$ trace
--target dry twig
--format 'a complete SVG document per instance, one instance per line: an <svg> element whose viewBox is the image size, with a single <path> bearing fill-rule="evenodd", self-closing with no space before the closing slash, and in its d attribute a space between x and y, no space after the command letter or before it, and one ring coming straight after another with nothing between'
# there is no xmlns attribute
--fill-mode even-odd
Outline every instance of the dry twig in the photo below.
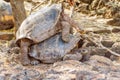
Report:
<svg viewBox="0 0 120 80"><path fill-rule="evenodd" d="M102 48L106 50L112 54L116 56L119 56L120 58L120 54L117 53L102 45L101 40L102 40L102 36L99 41L99 42L96 41L90 38L88 35L85 34L80 36L85 39L86 39L91 42L95 44L97 46Z"/></svg>

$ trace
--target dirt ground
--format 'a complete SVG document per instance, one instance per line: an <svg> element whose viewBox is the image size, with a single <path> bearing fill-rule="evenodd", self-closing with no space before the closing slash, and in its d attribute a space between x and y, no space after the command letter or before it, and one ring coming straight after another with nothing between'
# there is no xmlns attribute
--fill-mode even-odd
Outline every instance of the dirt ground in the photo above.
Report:
<svg viewBox="0 0 120 80"><path fill-rule="evenodd" d="M106 6L105 7L103 2L112 1L117 3L120 0L99 0L99 5L96 3L98 0L76 0L79 1L83 1L82 5L77 5L78 7L74 9L76 10L73 15L72 17L75 21L79 23L80 27L84 29L86 33L81 35L87 35L87 37L84 36L82 40L78 45L83 46L74 51L73 49L73 54L78 53L81 55L81 59L76 61L76 57L71 60L63 60L56 62L52 64L47 64L41 63L37 65L32 65L24 66L20 63L19 58L19 52L12 51L9 47L9 45L11 41L1 40L0 41L0 80L120 80L120 31L120 27L119 22L120 24L119 14L116 14L119 8L116 8L116 6L113 8L111 8L111 3ZM25 5L26 11L30 11L33 6L33 4L28 4L30 3L25 2ZM109 10L104 13L105 12L100 13L105 9L105 11L107 6ZM40 0L34 0L34 6L36 2ZM114 8L115 8L115 14L114 12ZM12 39L13 37L15 35L12 35ZM88 8L90 9L86 9L86 7ZM5 37L5 39L9 39L7 38ZM75 3L78 4L79 2ZM68 13L70 12L65 11ZM111 22L107 22L110 21L111 19ZM0 39L3 38L2 36ZM13 30L10 31L13 32ZM27 0L30 1L32 0ZM113 4L112 7L114 6ZM117 21L116 19L117 16Z"/></svg>

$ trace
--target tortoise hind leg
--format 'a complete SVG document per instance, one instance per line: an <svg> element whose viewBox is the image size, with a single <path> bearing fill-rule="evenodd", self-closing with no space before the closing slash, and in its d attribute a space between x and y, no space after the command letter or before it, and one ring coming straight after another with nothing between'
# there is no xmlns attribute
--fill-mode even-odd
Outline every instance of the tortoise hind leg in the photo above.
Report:
<svg viewBox="0 0 120 80"><path fill-rule="evenodd" d="M70 24L68 22L64 21L61 22L62 26L62 40L66 42L69 42L69 38L70 34L69 36L70 32Z"/></svg>
<svg viewBox="0 0 120 80"><path fill-rule="evenodd" d="M30 43L27 39L22 39L20 45L20 50L21 48L20 52L21 52L20 60L23 65L27 65L30 64L30 60L28 54Z"/></svg>

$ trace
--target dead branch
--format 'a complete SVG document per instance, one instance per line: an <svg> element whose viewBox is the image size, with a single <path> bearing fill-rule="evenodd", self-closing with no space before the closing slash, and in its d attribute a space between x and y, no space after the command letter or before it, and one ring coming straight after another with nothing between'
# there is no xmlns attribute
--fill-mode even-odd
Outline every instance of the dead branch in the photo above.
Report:
<svg viewBox="0 0 120 80"><path fill-rule="evenodd" d="M106 50L112 54L116 56L119 56L120 58L120 54L117 53L102 45L101 40L100 38L99 42L96 41L90 38L88 35L84 34L85 35L81 35L82 38L87 40L93 43L97 46L102 48Z"/></svg>

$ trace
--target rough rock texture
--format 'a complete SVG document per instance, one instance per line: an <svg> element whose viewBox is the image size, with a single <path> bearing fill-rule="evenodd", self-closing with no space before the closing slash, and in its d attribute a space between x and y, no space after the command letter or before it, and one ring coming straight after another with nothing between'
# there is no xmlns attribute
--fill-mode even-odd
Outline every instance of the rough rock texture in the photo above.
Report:
<svg viewBox="0 0 120 80"><path fill-rule="evenodd" d="M39 72L35 70L30 69L32 70L25 69L20 72L16 74L12 74L9 79L12 80L22 80L20 79L27 80L40 80L41 78L41 76Z"/></svg>
<svg viewBox="0 0 120 80"><path fill-rule="evenodd" d="M120 54L120 42L117 42L113 44L111 48L112 50Z"/></svg>
<svg viewBox="0 0 120 80"><path fill-rule="evenodd" d="M115 66L112 64L112 60L111 62L108 58L109 62L106 62L106 60L107 58L100 56L92 56L93 60L92 58L91 60L84 63L78 62L80 61L71 60L59 62L54 63L53 67L44 74L46 74L45 78L42 79L46 79L61 80L63 79L66 80L91 80L93 79L98 80L100 79L107 80L105 79L110 80L110 78L111 76L111 79L115 79L116 77L116 80L119 80L120 77L119 76L115 77L113 77L112 73L116 73L113 75L117 75L120 74L119 70L118 67L119 66ZM102 60L102 61L97 59L98 57L103 59ZM118 68L118 71L115 70L117 70Z"/></svg>
<svg viewBox="0 0 120 80"><path fill-rule="evenodd" d="M80 62L76 60L69 60L56 62L53 64L42 64L35 66L23 66L19 64L13 63L5 63L1 62L0 65L0 79L10 80L18 80L16 79L25 80L80 80L82 79L87 80L91 80L93 79L98 80L102 79L103 80L119 80L120 76L120 68L119 70L120 65L118 65L114 64L111 60L102 56L94 55L96 56L91 56L89 61L84 62Z"/></svg>
<svg viewBox="0 0 120 80"><path fill-rule="evenodd" d="M13 20L14 22L12 14L12 9L10 5L10 3L8 3L2 0L0 0L0 30L5 30L10 29L14 27L14 25Z"/></svg>

